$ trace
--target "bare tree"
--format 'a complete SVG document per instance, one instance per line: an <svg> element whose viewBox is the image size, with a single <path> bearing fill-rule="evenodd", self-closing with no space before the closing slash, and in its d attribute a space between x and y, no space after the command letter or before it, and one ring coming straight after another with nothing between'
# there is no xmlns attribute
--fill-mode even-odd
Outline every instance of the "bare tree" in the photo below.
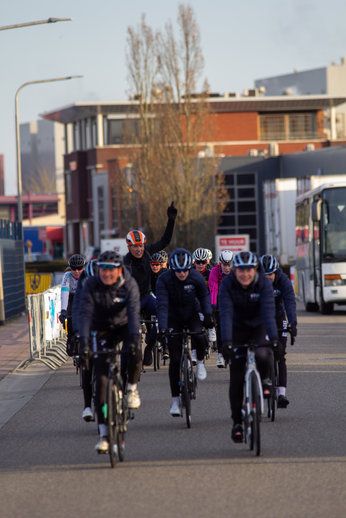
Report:
<svg viewBox="0 0 346 518"><path fill-rule="evenodd" d="M37 194L56 193L56 188L55 175L50 166L41 161L35 164L35 168L30 172L30 176L25 178L25 182L24 189L26 192L31 191Z"/></svg>
<svg viewBox="0 0 346 518"><path fill-rule="evenodd" d="M172 23L166 25L164 33L155 33L147 26L143 16L138 30L129 29L127 59L130 87L136 100L128 117L124 138L127 145L129 161L133 164L131 179L133 188L132 199L126 198L129 203L136 203L142 210L142 222L144 230L155 240L161 234L167 206L174 200L179 210L173 244L193 249L198 246L213 247L216 219L216 194L223 196L223 189L216 189L220 182L217 172L218 161L211 152L205 153L205 144L211 141L214 129L213 118L208 101L209 86L205 81L201 92L197 93L204 63L200 44L200 34L192 7L180 5L178 19L180 38L176 40Z"/></svg>

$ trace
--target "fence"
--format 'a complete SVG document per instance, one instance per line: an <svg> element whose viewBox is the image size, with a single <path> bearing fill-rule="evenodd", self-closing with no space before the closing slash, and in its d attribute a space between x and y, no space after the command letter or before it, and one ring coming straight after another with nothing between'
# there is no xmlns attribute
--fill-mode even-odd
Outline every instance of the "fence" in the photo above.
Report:
<svg viewBox="0 0 346 518"><path fill-rule="evenodd" d="M56 286L39 294L28 295L28 309L29 329L30 351L30 357L20 363L13 372L20 368L26 369L32 362L40 362L46 365L53 370L57 369L63 363L67 362L66 347L66 343L63 330L58 318L61 308L61 300L60 296L61 290L60 286Z"/></svg>

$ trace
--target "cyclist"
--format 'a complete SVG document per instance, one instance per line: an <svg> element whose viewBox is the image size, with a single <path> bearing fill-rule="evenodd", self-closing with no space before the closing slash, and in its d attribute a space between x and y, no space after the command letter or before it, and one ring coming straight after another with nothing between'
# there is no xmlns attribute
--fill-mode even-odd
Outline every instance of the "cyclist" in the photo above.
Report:
<svg viewBox="0 0 346 518"><path fill-rule="evenodd" d="M206 250L208 254L208 263L211 267L215 267L217 264L216 262L212 261L212 257L213 257L211 250L207 249Z"/></svg>
<svg viewBox="0 0 346 518"><path fill-rule="evenodd" d="M155 296L156 292L156 286L157 280L160 274L164 271L166 271L162 269L163 259L163 258L160 252L153 254L150 259L151 277L151 291Z"/></svg>
<svg viewBox="0 0 346 518"><path fill-rule="evenodd" d="M219 300L222 346L222 351L225 358L230 360L230 384L229 395L233 421L232 438L233 442L243 442L243 433L241 415L243 396L243 389L246 361L246 353L244 349L238 348L232 349L232 343L238 345L247 343L251 340L258 344L265 343L267 334L274 345L278 346L278 335L275 317L275 306L273 290L269 281L266 277L256 255L251 252L240 252L234 258L232 271L225 277L220 287ZM270 367L270 357L271 351L269 347L256 348L256 364L262 380L264 398L270 398L272 387L269 377Z"/></svg>
<svg viewBox="0 0 346 518"><path fill-rule="evenodd" d="M287 329L286 313L288 318L288 322L291 324L292 334L295 338L297 335L297 327L296 304L295 296L290 279L288 277L279 266L278 260L273 255L263 255L260 260L266 276L272 283L274 293L276 309L276 321L278 329ZM286 353L287 337L287 332L283 331L279 331L279 337L281 346L278 352L279 356L278 406L278 408L287 408L289 401L286 396L287 378L287 370L285 357Z"/></svg>
<svg viewBox="0 0 346 518"><path fill-rule="evenodd" d="M160 253L163 259L162 265L162 269L167 270L168 268L168 261L169 257L166 251L162 250L158 253Z"/></svg>
<svg viewBox="0 0 346 518"><path fill-rule="evenodd" d="M81 308L80 302L82 290L85 283L88 278L97 275L98 271L97 260L95 259L88 263L79 278L72 306L72 322L73 328L77 342L79 342L80 336L80 311L84 311ZM88 370L84 369L82 371L82 385L84 400L84 409L81 418L88 422L93 419L93 414L91 409L92 389L91 382L93 358L90 358L90 367Z"/></svg>
<svg viewBox="0 0 346 518"><path fill-rule="evenodd" d="M137 388L141 367L141 351L138 346L139 340L139 327L140 301L138 285L126 268L123 268L123 257L115 251L105 251L99 257L97 263L99 270L98 276L88 278L83 288L80 301L80 306L83 310L79 312L79 329L81 337L81 358L84 363L90 356L90 337L92 331L92 347L95 352L112 346L114 335L123 342L123 349L131 352L128 358L128 381L127 394L128 408L137 409L141 403ZM106 355L94 355L93 360L96 379L96 399L95 404L100 438L95 448L100 453L106 453L109 447L108 434L108 427L105 423L102 408L107 384L109 364Z"/></svg>
<svg viewBox="0 0 346 518"><path fill-rule="evenodd" d="M78 280L85 266L85 260L83 256L79 254L75 254L69 259L68 264L69 270L64 273L61 284L61 311L59 317L60 322L64 326L66 318L67 320L67 330L68 334L67 336L66 351L69 356L74 356L76 352L75 342L73 339L72 312L72 307L74 296L77 286Z"/></svg>
<svg viewBox="0 0 346 518"><path fill-rule="evenodd" d="M135 230L128 233L126 239L129 251L124 258L124 264L129 267L132 275L137 282L140 289L141 311L145 311L146 315L156 315L156 308L155 299L151 293L151 278L150 259L151 255L168 246L172 238L175 221L177 214L177 210L174 206L174 201L167 210L168 222L164 233L160 240L153 244L146 244L146 237L142 231ZM152 364L152 348L156 339L156 326L153 326L144 353L143 365L148 366Z"/></svg>
<svg viewBox="0 0 346 518"><path fill-rule="evenodd" d="M157 311L161 338L167 338L170 357L169 374L170 384L173 401L170 411L172 416L180 416L179 399L179 373L182 350L182 341L180 336L170 337L168 331L181 332L185 326L192 332L200 332L203 326L210 329L214 326L211 309L209 294L205 282L198 272L192 268L192 256L188 250L180 248L172 252L170 259L170 269L159 277L157 285ZM192 337L193 348L197 349L197 380L203 380L208 376L204 365L205 343L205 338L202 334ZM204 322L200 320L199 311L204 314Z"/></svg>
<svg viewBox="0 0 346 518"><path fill-rule="evenodd" d="M194 264L194 268L201 273L205 280L206 284L209 290L209 278L212 267L208 264L209 260L209 254L207 249L202 248L198 248L193 252L192 256ZM208 330L209 335L209 339L212 343L216 341L216 335L215 328ZM196 365L197 359L196 354L196 350L192 348L192 355L191 353L193 364Z"/></svg>
<svg viewBox="0 0 346 518"><path fill-rule="evenodd" d="M219 256L219 264L212 269L209 279L209 285L211 300L211 304L216 325L218 356L216 364L217 368L225 368L226 366L225 360L221 351L222 346L220 330L220 323L218 303L218 296L221 283L225 276L229 274L231 270L233 261L233 252L229 250L223 250Z"/></svg>

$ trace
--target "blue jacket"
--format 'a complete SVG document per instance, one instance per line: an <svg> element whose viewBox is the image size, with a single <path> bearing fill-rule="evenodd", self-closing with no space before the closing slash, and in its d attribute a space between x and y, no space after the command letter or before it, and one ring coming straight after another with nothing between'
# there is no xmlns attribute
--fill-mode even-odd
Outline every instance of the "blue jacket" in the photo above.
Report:
<svg viewBox="0 0 346 518"><path fill-rule="evenodd" d="M276 317L282 314L286 311L287 316L289 323L297 323L296 310L296 303L295 296L290 279L288 277L282 270L281 268L278 268L276 272L275 278L272 284L274 292L275 301L276 309Z"/></svg>
<svg viewBox="0 0 346 518"><path fill-rule="evenodd" d="M248 288L244 289L237 280L233 271L223 279L220 287L219 298L219 304L222 341L232 341L233 333L233 326L239 327L243 329L252 329L264 322L266 330L270 340L278 339L278 335L275 317L275 306L273 290L271 283L266 277L260 267L257 272L254 280Z"/></svg>
<svg viewBox="0 0 346 518"><path fill-rule="evenodd" d="M185 281L180 281L176 276L174 270L169 270L161 275L157 280L156 289L156 295L157 299L156 303L157 315L160 329L167 329L168 324L168 320L184 323L187 322L192 315L197 312L202 312L204 315L212 313L210 301L210 296L203 276L196 269L191 269L188 276Z"/></svg>

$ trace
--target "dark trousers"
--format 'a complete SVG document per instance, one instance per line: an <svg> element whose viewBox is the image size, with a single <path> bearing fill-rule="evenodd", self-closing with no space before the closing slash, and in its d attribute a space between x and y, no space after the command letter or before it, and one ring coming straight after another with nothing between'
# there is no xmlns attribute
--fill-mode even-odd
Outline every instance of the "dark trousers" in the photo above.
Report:
<svg viewBox="0 0 346 518"><path fill-rule="evenodd" d="M281 345L280 347L278 361L279 379L278 386L285 387L287 386L287 373L286 360L285 355L286 357L287 336L287 332L279 331L279 340ZM278 329L287 329L287 322L285 313L283 313L276 317L276 323Z"/></svg>
<svg viewBox="0 0 346 518"><path fill-rule="evenodd" d="M141 311L143 311L149 316L156 316L156 299L151 294L141 299ZM157 330L155 325L152 325L151 328L150 335L150 339L148 343L151 347L152 347L156 340L157 336Z"/></svg>
<svg viewBox="0 0 346 518"><path fill-rule="evenodd" d="M173 337L168 337L167 339L170 358L169 373L170 384L172 397L179 397L179 376L180 364L182 353L182 336L175 336ZM178 322L170 320L168 322L168 330L172 330L172 332L182 332L185 325L189 330L191 332L197 332L201 331L203 324L200 319L198 312L196 312L185 322ZM205 336L202 334L191 337L192 349L196 349L197 353L197 360L203 360L206 346Z"/></svg>
<svg viewBox="0 0 346 518"><path fill-rule="evenodd" d="M257 344L263 344L266 340L266 333L264 323L254 328L245 330L233 325L233 342L235 350L231 350L230 367L230 381L229 394L232 417L234 424L241 424L241 411L243 399L244 380L246 365L246 349L236 349L236 345L245 344L252 340ZM266 347L256 349L256 365L262 380L268 378L270 373L270 359L271 349Z"/></svg>

